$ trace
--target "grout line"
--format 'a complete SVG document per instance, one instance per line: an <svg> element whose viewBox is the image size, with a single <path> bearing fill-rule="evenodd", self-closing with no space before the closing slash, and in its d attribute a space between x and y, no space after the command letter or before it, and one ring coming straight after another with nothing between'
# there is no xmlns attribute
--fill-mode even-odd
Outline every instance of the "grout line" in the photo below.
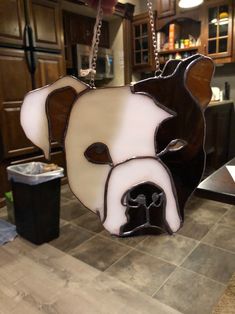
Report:
<svg viewBox="0 0 235 314"><path fill-rule="evenodd" d="M225 287L227 286L227 283L223 283L211 278L204 275L200 273L194 271L190 269L186 268L182 266L179 266L179 269L182 269L188 271L192 273L200 276L208 280L213 281L213 282L221 285Z"/></svg>
<svg viewBox="0 0 235 314"><path fill-rule="evenodd" d="M135 247L134 249L133 247L134 250L149 256L155 259L159 259L161 261L171 265L177 267L178 265L172 262L166 260L161 257L155 256L157 255L154 255L143 250L143 251Z"/></svg>
<svg viewBox="0 0 235 314"><path fill-rule="evenodd" d="M201 244L206 245L210 247L218 249L227 253L229 253L235 255L235 252L233 251L228 250L217 246L206 242L202 242Z"/></svg>
<svg viewBox="0 0 235 314"><path fill-rule="evenodd" d="M152 298L156 297L155 296L162 287L163 287L173 274L175 272L176 272L179 267L177 266L170 274L164 281L160 286L160 287L157 288L155 292L151 295Z"/></svg>
<svg viewBox="0 0 235 314"><path fill-rule="evenodd" d="M204 242L203 241L206 237L211 231L212 229L216 228L217 225L218 227L219 221L221 221L223 217L227 214L228 210L219 218L218 219L212 226L205 235L201 238L200 242ZM225 224L223 224L226 226L229 226Z"/></svg>
<svg viewBox="0 0 235 314"><path fill-rule="evenodd" d="M113 263L106 268L103 272L105 273L108 269L116 264L122 259L128 255L128 254L134 250L134 249L129 247L129 251L119 258ZM119 280L119 279L115 277L115 278ZM110 275L113 277L111 274Z"/></svg>
<svg viewBox="0 0 235 314"><path fill-rule="evenodd" d="M181 262L178 266L180 267L185 261L193 252L200 244L200 242L198 242L190 252L183 258Z"/></svg>
<svg viewBox="0 0 235 314"><path fill-rule="evenodd" d="M110 234L110 237L108 237L104 235L100 234L104 231L101 231L99 234L100 236L104 238L109 239L113 242L114 242L129 248L135 248L135 246L133 246L129 245L124 242L122 244L122 241L117 241L114 239L124 239L126 238L116 237L118 238L114 237L113 238ZM145 236L147 237L143 239L138 243L135 245L138 246L139 244L140 243L141 243L146 240L146 238L148 238L148 236Z"/></svg>
<svg viewBox="0 0 235 314"><path fill-rule="evenodd" d="M91 233L95 235L100 234L98 233L93 231L82 226L78 225L71 221L68 222L68 223L75 227L81 228L83 230Z"/></svg>

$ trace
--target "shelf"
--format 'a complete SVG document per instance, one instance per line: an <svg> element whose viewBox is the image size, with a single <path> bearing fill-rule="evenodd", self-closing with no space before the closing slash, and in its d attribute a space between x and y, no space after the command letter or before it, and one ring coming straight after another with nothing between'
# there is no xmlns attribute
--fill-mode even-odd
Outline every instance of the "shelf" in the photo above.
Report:
<svg viewBox="0 0 235 314"><path fill-rule="evenodd" d="M199 46L196 46L192 47L182 48L170 50L162 50L157 53L164 55L165 54L172 54L180 52L194 51L199 49L201 47Z"/></svg>

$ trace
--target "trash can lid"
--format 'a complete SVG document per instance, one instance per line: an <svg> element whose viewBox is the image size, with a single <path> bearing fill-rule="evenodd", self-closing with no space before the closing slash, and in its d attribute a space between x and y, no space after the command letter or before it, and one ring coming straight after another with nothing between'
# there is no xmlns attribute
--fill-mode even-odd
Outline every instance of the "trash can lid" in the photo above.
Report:
<svg viewBox="0 0 235 314"><path fill-rule="evenodd" d="M64 169L63 168L58 166L55 168L56 167L51 167L52 171L48 168L48 164L41 162L28 162L30 163L26 163L10 166L7 167L8 179L17 182L26 183L24 184L34 185L49 181L58 178L63 177L64 173Z"/></svg>

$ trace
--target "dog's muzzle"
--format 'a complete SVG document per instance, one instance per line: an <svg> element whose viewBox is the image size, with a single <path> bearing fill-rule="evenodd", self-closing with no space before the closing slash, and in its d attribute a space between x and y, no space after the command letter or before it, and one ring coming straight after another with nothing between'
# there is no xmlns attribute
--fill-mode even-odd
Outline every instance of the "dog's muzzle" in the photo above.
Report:
<svg viewBox="0 0 235 314"><path fill-rule="evenodd" d="M115 166L111 171L106 183L105 202L105 210L104 227L112 234L122 236L126 236L139 233L137 232L142 229L154 229L160 231L167 231L171 233L175 232L180 228L181 220L178 208L177 197L174 189L174 185L168 170L160 160L153 157L144 157L140 158L134 158Z"/></svg>
<svg viewBox="0 0 235 314"><path fill-rule="evenodd" d="M164 216L166 201L166 197L164 192L161 188L150 182L146 183L139 184L128 191L123 195L121 202L123 206L126 206L126 210L127 222L121 229L121 236L126 236L134 234L138 234L143 233L148 230L148 233L165 231L165 226L166 224L164 220L165 214Z"/></svg>

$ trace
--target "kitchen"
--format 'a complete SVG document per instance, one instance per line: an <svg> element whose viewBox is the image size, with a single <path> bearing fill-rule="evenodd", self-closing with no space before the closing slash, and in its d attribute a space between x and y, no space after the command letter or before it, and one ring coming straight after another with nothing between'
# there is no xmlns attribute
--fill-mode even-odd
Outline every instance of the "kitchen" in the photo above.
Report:
<svg viewBox="0 0 235 314"><path fill-rule="evenodd" d="M20 124L20 110L25 94L32 90L52 83L65 74L79 76L80 70L90 62L87 47L91 46L96 15L96 11L86 5L85 1L69 0L0 0L0 175L0 211L5 208L5 193L11 189L8 181L6 167L32 161L45 161L42 152L27 139ZM212 58L215 64L215 72L212 81L213 93L211 101L205 112L205 117L207 126L205 148L207 159L205 177L211 174L235 156L234 124L235 76L235 4L233 0L207 0L192 8L182 8L181 0L154 0L153 9L159 59L161 70L168 60L179 60L192 56L197 52ZM104 15L100 39L100 51L97 62L97 79L95 83L97 87L123 86L153 76L155 71L154 57L148 11L146 1L137 0L123 1L117 3L113 15ZM178 297L183 297L185 304L181 306L177 300L169 301L166 295L174 290L170 284L163 289L163 285L175 267L175 279L184 282L185 278L177 277L187 268L197 273L187 258L198 244L202 251L207 242L199 243L221 218L231 228L232 224L228 217L234 217L232 205L222 203L221 209L216 202L206 210L210 221L194 222L207 228L200 235L187 237L189 230L184 230L179 237L186 248L181 259L171 260L163 256L161 262L166 259L169 264L165 265L164 279L159 286L149 279L149 283L137 285L137 291L148 290L147 295L156 295L156 299L182 313L194 313L189 307L189 302L179 293ZM63 244L55 242L55 247L68 252L65 242L78 232L85 241L96 235L98 229L103 235L102 246L105 246L107 236L92 215L81 209L76 213L74 196L67 190L67 185L62 186L62 217L66 227L71 232L67 239L64 235ZM228 262L226 276L218 275L215 270L207 279L205 272L201 270L202 277L197 283L210 289L212 282L216 283L212 292L213 305L205 297L203 309L195 300L195 313L209 313L231 276L235 271L232 259L235 243L226 249ZM94 266L84 252L82 260L100 270L105 271L126 284L133 285L124 270L115 268L115 264L123 255L123 260L130 261L124 256L130 252L126 249L138 245L129 242L120 249L113 244L111 255L116 255L115 250L120 251L106 266ZM59 141L54 140L51 144L51 161L65 168L65 157ZM151 301L139 294L140 299L149 304L149 314L154 307ZM143 247L140 242L138 246L141 254L154 252ZM214 249L221 259L223 254L216 245L208 247ZM71 220L76 220L77 226L68 226ZM96 225L88 229L84 228L84 223ZM162 309L162 313L175 313L169 309ZM130 253L133 263L135 263L133 255L139 250ZM149 260L149 267L158 279ZM212 207L216 214L211 218ZM195 213L189 216L189 221L193 219ZM64 210L71 205L71 212ZM25 243L26 251L32 250ZM42 254L50 254L50 252L44 252L42 247ZM77 221L80 216L85 220ZM218 261L217 268L222 265ZM81 244L75 241L77 247ZM86 77L84 82L89 82ZM185 268L181 266L184 262ZM151 271L146 275L150 276ZM195 289L195 294L199 292Z"/></svg>

